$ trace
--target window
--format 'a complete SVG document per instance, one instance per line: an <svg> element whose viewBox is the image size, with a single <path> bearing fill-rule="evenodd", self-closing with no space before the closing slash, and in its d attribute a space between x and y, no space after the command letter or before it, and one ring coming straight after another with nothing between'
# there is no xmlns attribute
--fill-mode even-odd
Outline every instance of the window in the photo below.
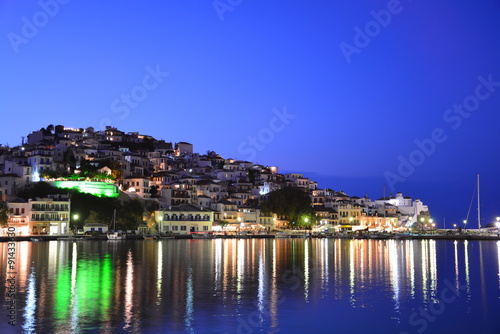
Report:
<svg viewBox="0 0 500 334"><path fill-rule="evenodd" d="M209 230L208 226L203 226L203 231L208 231Z"/></svg>
<svg viewBox="0 0 500 334"><path fill-rule="evenodd" d="M181 226L181 231L186 231L187 230L186 226Z"/></svg>
<svg viewBox="0 0 500 334"><path fill-rule="evenodd" d="M178 231L178 227L179 226L176 225L172 226L172 231Z"/></svg>
<svg viewBox="0 0 500 334"><path fill-rule="evenodd" d="M164 226L164 231L166 231L164 232L169 231L169 226Z"/></svg>

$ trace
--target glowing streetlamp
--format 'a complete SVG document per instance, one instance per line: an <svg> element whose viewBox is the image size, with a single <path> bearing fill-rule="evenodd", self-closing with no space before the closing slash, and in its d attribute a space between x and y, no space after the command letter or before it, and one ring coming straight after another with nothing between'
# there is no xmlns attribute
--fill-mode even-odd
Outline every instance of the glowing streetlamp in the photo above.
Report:
<svg viewBox="0 0 500 334"><path fill-rule="evenodd" d="M159 224L156 224L160 226L156 229L159 231L161 231L162 227L163 216L163 212L161 212L158 218L159 222Z"/></svg>
<svg viewBox="0 0 500 334"><path fill-rule="evenodd" d="M77 223L75 222L79 219L79 215L77 214L73 214L72 219L73 219L74 231L75 235L78 229Z"/></svg>
<svg viewBox="0 0 500 334"><path fill-rule="evenodd" d="M467 220L463 220L464 225L464 229L466 229Z"/></svg>

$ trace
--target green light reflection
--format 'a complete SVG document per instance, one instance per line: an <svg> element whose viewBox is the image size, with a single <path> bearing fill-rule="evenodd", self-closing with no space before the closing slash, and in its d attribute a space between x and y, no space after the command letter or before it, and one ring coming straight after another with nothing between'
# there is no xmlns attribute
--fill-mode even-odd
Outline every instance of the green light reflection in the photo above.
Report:
<svg viewBox="0 0 500 334"><path fill-rule="evenodd" d="M105 321L109 319L113 290L113 270L109 253L102 258L78 258L77 264L73 263L72 266L77 265L77 269L76 282L72 282L71 271L71 266L63 266L59 269L57 277L54 309L55 317L59 325L68 326L68 319L75 318L86 318L88 319L95 318L96 313L101 315L101 321ZM72 283L76 286L75 292L72 296L71 289ZM75 305L72 309L71 304Z"/></svg>

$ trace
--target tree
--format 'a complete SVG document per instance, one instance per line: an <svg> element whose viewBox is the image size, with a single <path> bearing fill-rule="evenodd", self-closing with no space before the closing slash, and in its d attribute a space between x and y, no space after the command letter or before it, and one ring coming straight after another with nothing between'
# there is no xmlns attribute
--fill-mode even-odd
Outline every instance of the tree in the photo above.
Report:
<svg viewBox="0 0 500 334"><path fill-rule="evenodd" d="M81 161L80 166L80 170L82 174L89 173L96 173L98 168L92 165L90 160L85 159Z"/></svg>
<svg viewBox="0 0 500 334"><path fill-rule="evenodd" d="M253 208L257 207L259 204L259 200L255 198L251 198L247 199L244 203L246 205Z"/></svg>
<svg viewBox="0 0 500 334"><path fill-rule="evenodd" d="M268 198L263 202L262 207L263 212L269 215L273 213L283 217L290 222L292 227L298 227L300 226L305 227L314 223L316 217L313 209L311 205L311 200L309 195L299 188L287 187L270 193L269 193Z"/></svg>
<svg viewBox="0 0 500 334"><path fill-rule="evenodd" d="M158 193L158 187L156 185L152 185L154 186L151 186L150 193L152 197L153 195L153 197L157 195Z"/></svg>
<svg viewBox="0 0 500 334"><path fill-rule="evenodd" d="M223 231L225 227L229 225L229 222L224 220L222 220L218 222L218 224L221 228ZM225 230L224 233L225 235Z"/></svg>
<svg viewBox="0 0 500 334"><path fill-rule="evenodd" d="M6 227L8 224L8 208L4 207L0 208L0 226L2 227Z"/></svg>
<svg viewBox="0 0 500 334"><path fill-rule="evenodd" d="M129 201L121 202L119 207L117 211L117 225L121 227L121 229L128 230L136 230L139 224L143 222L143 215L144 209L142 204L139 200L135 199Z"/></svg>
<svg viewBox="0 0 500 334"><path fill-rule="evenodd" d="M218 222L218 225L222 227L220 228L223 228L227 226L228 224L229 226L229 222L224 220L222 220Z"/></svg>
<svg viewBox="0 0 500 334"><path fill-rule="evenodd" d="M89 215L88 216L84 221L85 224L92 223L101 223L102 221L101 217L100 217L99 213L94 210L91 210Z"/></svg>
<svg viewBox="0 0 500 334"><path fill-rule="evenodd" d="M46 198L50 194L66 194L71 193L71 190L65 189L59 189L52 186L46 182L40 181L42 182L33 183L30 188L28 188L18 193L18 197L20 197L26 200L37 198L35 197Z"/></svg>
<svg viewBox="0 0 500 334"><path fill-rule="evenodd" d="M123 177L123 172L121 170L117 169L112 169L111 174L112 179L115 180L122 179Z"/></svg>
<svg viewBox="0 0 500 334"><path fill-rule="evenodd" d="M69 166L71 171L74 171L76 168L76 164L77 160L75 155L73 151L74 150L70 148L69 147L64 155L64 160Z"/></svg>
<svg viewBox="0 0 500 334"><path fill-rule="evenodd" d="M254 183L257 175L259 174L259 171L255 169L248 169L247 171L247 175L249 182Z"/></svg>

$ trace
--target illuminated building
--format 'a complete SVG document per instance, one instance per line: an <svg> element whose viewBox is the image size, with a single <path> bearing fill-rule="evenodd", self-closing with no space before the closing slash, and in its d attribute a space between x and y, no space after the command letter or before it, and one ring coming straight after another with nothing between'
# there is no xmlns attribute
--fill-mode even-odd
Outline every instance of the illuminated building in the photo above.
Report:
<svg viewBox="0 0 500 334"><path fill-rule="evenodd" d="M212 231L212 227L214 220L214 211L193 205L189 204L179 204L181 205L171 207L162 211L155 211L155 220L158 224L158 230L163 233L167 233L171 232L175 234L187 234L191 232L208 232Z"/></svg>
<svg viewBox="0 0 500 334"><path fill-rule="evenodd" d="M31 227L30 221L29 210L30 204L26 201L20 198L17 198L7 203L9 211L8 216L8 227L14 227L16 231L16 234L22 235L26 235L30 234L32 226Z"/></svg>
<svg viewBox="0 0 500 334"><path fill-rule="evenodd" d="M68 197L63 195L49 195L49 198L36 198L36 200L29 200L30 209L31 231L32 234L47 234L54 235L67 234L69 231L70 201Z"/></svg>

